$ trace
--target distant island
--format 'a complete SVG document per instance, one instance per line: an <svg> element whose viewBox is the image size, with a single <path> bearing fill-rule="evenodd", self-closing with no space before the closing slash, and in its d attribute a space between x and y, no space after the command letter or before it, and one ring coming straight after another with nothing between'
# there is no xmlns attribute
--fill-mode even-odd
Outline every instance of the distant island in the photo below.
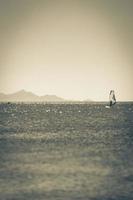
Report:
<svg viewBox="0 0 133 200"><path fill-rule="evenodd" d="M26 90L21 90L15 93L9 94L0 93L0 102L75 102L75 100L67 100L62 98L55 95L47 95L39 96L31 92L25 91ZM84 101L80 101L83 102L92 102L92 101L88 99ZM77 101L79 101L78 99Z"/></svg>

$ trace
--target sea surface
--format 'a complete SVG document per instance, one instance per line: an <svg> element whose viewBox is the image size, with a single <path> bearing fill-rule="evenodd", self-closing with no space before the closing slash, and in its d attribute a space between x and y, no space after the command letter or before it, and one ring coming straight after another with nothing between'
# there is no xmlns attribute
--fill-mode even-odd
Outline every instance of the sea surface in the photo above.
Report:
<svg viewBox="0 0 133 200"><path fill-rule="evenodd" d="M17 103L1 103L0 106L0 200L133 200L133 103L119 103L110 109L106 109L104 103L92 104L69 104Z"/></svg>

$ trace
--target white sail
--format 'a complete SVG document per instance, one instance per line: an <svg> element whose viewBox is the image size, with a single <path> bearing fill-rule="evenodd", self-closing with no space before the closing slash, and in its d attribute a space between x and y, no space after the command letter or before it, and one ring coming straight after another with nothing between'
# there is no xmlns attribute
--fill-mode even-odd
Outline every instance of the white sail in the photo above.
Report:
<svg viewBox="0 0 133 200"><path fill-rule="evenodd" d="M116 102L115 94L114 90L111 90L109 96L110 106L114 105Z"/></svg>

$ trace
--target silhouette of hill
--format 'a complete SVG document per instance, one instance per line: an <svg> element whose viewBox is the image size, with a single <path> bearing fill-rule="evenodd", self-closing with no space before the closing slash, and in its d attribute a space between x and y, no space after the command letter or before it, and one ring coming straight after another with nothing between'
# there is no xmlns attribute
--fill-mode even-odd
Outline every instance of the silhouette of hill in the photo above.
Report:
<svg viewBox="0 0 133 200"><path fill-rule="evenodd" d="M17 92L12 94L8 94L0 93L0 101L2 102L6 101L4 102L28 102L26 101L31 102L50 102L50 101L52 102L65 101L64 99L59 97L55 95L48 95L40 96L33 94L35 93L24 91L26 90L21 90Z"/></svg>
<svg viewBox="0 0 133 200"><path fill-rule="evenodd" d="M83 101L85 102L92 102L94 101L90 99L86 99L86 100Z"/></svg>
<svg viewBox="0 0 133 200"><path fill-rule="evenodd" d="M78 103L87 102L92 102L92 100L88 99L84 101L74 100L70 100L64 99L55 95L47 95L39 96L31 92L23 90L20 90L20 91L10 94L8 94L0 93L0 102L66 102L71 103L80 102Z"/></svg>

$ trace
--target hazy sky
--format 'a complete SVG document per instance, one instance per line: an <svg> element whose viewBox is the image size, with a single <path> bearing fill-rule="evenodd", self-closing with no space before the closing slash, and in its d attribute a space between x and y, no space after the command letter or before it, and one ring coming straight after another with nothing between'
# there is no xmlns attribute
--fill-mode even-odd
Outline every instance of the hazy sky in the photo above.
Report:
<svg viewBox="0 0 133 200"><path fill-rule="evenodd" d="M108 94L110 89L115 89L117 100L133 100L133 83L132 79L133 75L133 0L0 0L0 92L8 93L12 93L22 89L34 92L39 95L54 94L69 99L85 99L89 98L95 100L108 100Z"/></svg>

